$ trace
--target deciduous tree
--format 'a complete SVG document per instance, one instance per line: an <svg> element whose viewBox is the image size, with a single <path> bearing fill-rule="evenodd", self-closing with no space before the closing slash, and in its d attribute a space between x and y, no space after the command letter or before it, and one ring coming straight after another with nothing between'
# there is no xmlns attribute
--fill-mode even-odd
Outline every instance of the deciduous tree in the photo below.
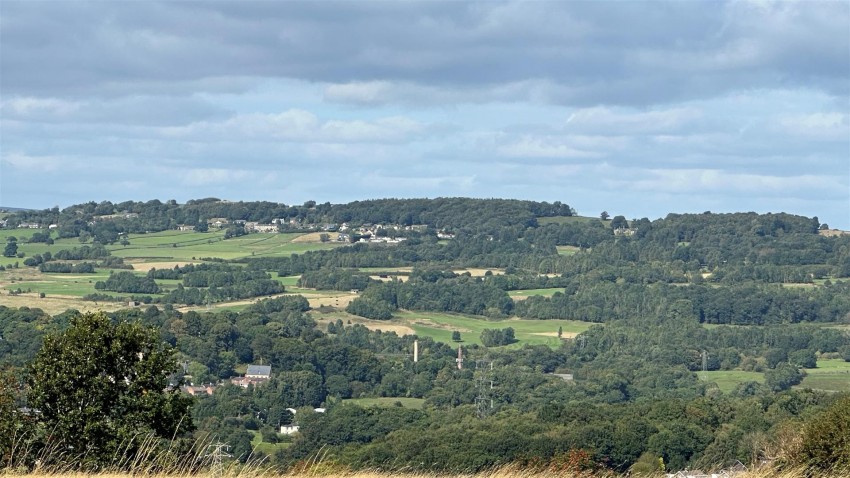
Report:
<svg viewBox="0 0 850 478"><path fill-rule="evenodd" d="M46 337L43 346L30 366L27 380L30 388L29 405L37 411L38 420L47 434L85 466L92 467L110 463L118 453L123 459L132 458L143 440L152 437L171 438L194 428L190 413L191 399L168 385L168 377L177 368L172 349L161 341L157 331L129 322L114 323L103 313L87 313L72 318L68 329L63 333Z"/></svg>

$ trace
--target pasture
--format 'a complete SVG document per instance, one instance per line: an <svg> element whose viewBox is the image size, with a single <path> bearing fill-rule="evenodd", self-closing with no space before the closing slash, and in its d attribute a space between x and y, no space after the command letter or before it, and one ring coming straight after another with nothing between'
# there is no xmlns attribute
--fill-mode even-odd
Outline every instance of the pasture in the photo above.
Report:
<svg viewBox="0 0 850 478"><path fill-rule="evenodd" d="M399 322L413 329L418 335L431 337L435 340L449 344L453 343L451 337L454 330L460 331L463 344L480 344L480 334L485 329L498 329L510 327L514 329L517 342L508 347L512 348L518 348L525 344L540 345L546 345L554 348L559 346L562 340L557 337L558 327L562 328L562 338L570 338L586 330L593 324L585 322L562 320L531 320L515 319L489 320L485 318L458 314L431 312L400 311L393 314L397 317L392 322Z"/></svg>
<svg viewBox="0 0 850 478"><path fill-rule="evenodd" d="M108 246L113 255L133 261L147 262L152 261L188 261L197 260L203 257L214 257L224 259L238 259L248 257L276 257L338 247L341 243L327 243L299 240L305 233L252 234L226 239L221 231L215 232L199 233L191 231L164 231L162 232L127 236L130 244L126 246L118 244Z"/></svg>
<svg viewBox="0 0 850 478"><path fill-rule="evenodd" d="M94 283L107 278L110 273L106 270L99 270L92 274L64 274L42 273L36 268L22 266L18 269L8 269L0 272L0 289L7 291L20 289L24 291L30 291L36 294L41 293L48 295L58 294L64 296L80 297L95 292Z"/></svg>
<svg viewBox="0 0 850 478"><path fill-rule="evenodd" d="M836 391L840 391L845 392L850 391L850 362L846 362L841 359L822 359L817 362L818 367L813 369L806 369L806 376L802 382L797 388L807 388L819 390Z"/></svg>
<svg viewBox="0 0 850 478"><path fill-rule="evenodd" d="M817 363L817 368L805 369L806 375L801 384L794 387L802 389L806 388L820 390L845 392L850 390L850 362L846 362L840 359L820 359ZM733 371L718 371L696 372L702 381L717 383L719 389L725 393L732 391L738 384L748 381L755 381L764 384L764 374L759 372Z"/></svg>
<svg viewBox="0 0 850 478"><path fill-rule="evenodd" d="M300 233L258 234L250 234L224 240L224 231L215 231L204 233L170 230L153 233L128 235L129 244L125 246L118 243L107 245L112 255L123 258L129 263L152 262L177 262L182 263L196 261L203 257L213 257L225 259L238 259L248 257L277 257L303 253L308 251L329 249L345 245L342 243L313 241L310 234ZM0 256L0 265L8 266L18 262L21 267L24 259L35 254L51 253L84 245L76 238L56 239L53 245L26 242L34 233L43 231L37 229L0 229L0 246L4 247L8 238L13 236L17 238L18 252L24 253L24 258Z"/></svg>
<svg viewBox="0 0 850 478"><path fill-rule="evenodd" d="M556 246L557 251L559 255L566 256L570 256L574 255L581 250L579 247L573 246L566 245L562 246Z"/></svg>
<svg viewBox="0 0 850 478"><path fill-rule="evenodd" d="M276 443L263 442L261 433L259 431L249 430L249 432L252 436L251 445L254 451L263 453L267 455L272 455L279 449L284 449L292 445L290 441L283 441Z"/></svg>
<svg viewBox="0 0 850 478"><path fill-rule="evenodd" d="M742 383L752 381L760 383L764 383L764 374L759 372L754 372L734 370L728 371L701 371L696 373L699 379L706 382L715 383L722 392L728 393L734 390L736 386Z"/></svg>
<svg viewBox="0 0 850 478"><path fill-rule="evenodd" d="M480 344L480 334L485 328L492 329L513 327L517 341L507 348L519 348L526 344L537 345L546 345L556 349L562 342L557 336L558 327L562 327L562 338L572 338L595 324L585 322L564 320L527 320L514 318L498 320L489 320L483 317L437 312L395 311L393 319L385 321L366 319L337 310L328 312L313 311L312 316L317 322L320 329L325 330L329 322L340 320L347 324L360 324L370 329L396 333L400 335L417 335L421 337L430 337L437 341L452 345L456 343L452 339L452 332L456 330L461 333L461 345Z"/></svg>
<svg viewBox="0 0 850 478"><path fill-rule="evenodd" d="M564 288L544 288L542 289L533 289L519 290L509 291L508 294L512 299L517 300L523 300L529 297L534 296L539 296L550 297L557 292L564 292Z"/></svg>

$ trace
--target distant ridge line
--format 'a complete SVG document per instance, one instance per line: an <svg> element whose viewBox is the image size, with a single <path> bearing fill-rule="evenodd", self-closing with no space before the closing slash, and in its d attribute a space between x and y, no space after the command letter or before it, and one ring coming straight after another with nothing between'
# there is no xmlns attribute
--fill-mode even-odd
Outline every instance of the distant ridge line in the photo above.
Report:
<svg viewBox="0 0 850 478"><path fill-rule="evenodd" d="M12 207L0 206L0 211L12 212L27 211L36 211L39 209L27 208L22 208Z"/></svg>

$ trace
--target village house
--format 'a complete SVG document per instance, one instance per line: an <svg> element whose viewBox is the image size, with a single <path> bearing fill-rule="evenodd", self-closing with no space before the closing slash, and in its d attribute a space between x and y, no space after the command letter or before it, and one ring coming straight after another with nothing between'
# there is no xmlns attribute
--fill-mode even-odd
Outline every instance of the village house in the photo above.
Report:
<svg viewBox="0 0 850 478"><path fill-rule="evenodd" d="M208 384L203 386L197 386L189 385L181 387L182 391L192 396L203 395L213 395L216 388L213 384Z"/></svg>
<svg viewBox="0 0 850 478"><path fill-rule="evenodd" d="M270 379L271 371L271 366L259 365L255 365L249 365L244 376L231 379L232 384L246 388L250 385L258 385L266 382Z"/></svg>
<svg viewBox="0 0 850 478"><path fill-rule="evenodd" d="M281 434L290 435L294 434L298 432L300 427L295 423L287 425L281 425L279 433ZM314 413L325 413L327 409L323 408L314 408ZM287 408L287 410L295 416L297 412L294 408Z"/></svg>
<svg viewBox="0 0 850 478"><path fill-rule="evenodd" d="M258 233L275 233L279 231L279 226L276 224L260 224L254 223L252 230ZM247 230L247 225L246 228Z"/></svg>

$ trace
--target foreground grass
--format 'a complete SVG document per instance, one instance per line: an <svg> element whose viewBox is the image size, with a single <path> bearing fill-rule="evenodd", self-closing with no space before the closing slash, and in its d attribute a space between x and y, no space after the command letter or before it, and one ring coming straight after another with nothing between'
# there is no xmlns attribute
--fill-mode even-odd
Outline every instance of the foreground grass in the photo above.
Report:
<svg viewBox="0 0 850 478"><path fill-rule="evenodd" d="M347 470L318 460L306 462L286 472L272 471L261 463L242 467L230 465L224 467L220 474L213 471L203 471L192 473L162 474L146 474L151 478L164 478L191 477L205 478L232 477L261 478L314 476L330 478L477 478L604 478L626 476L665 477L665 473L623 475L607 472L596 472L521 468L513 466L507 466L475 473L449 473L402 471L397 472L376 470L355 471ZM850 476L849 472L813 472L800 469L788 470L778 470L766 466L757 470L731 475L737 478L838 478ZM26 474L17 474L12 471L7 470L5 474L25 478L77 478L86 477L109 478L131 478L137 476L140 472L120 473L72 473L66 472L54 473L43 471Z"/></svg>

